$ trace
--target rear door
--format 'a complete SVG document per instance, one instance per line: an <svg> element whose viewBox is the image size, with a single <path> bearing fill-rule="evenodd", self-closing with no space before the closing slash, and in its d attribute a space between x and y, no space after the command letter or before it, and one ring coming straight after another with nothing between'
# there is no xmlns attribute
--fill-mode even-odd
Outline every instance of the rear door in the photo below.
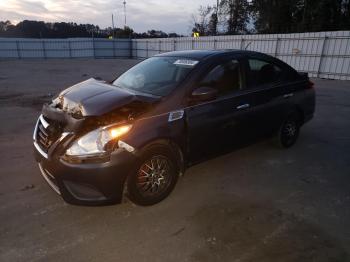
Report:
<svg viewBox="0 0 350 262"><path fill-rule="evenodd" d="M221 153L236 142L242 140L242 132L249 123L249 115L254 102L250 94L247 94L245 88L245 82L241 60L240 58L227 58L212 65L200 78L194 89L203 86L209 86L218 90L218 95L215 100L207 102L202 102L195 104L190 103L186 109L186 118L187 122L189 153L191 162L198 162L207 158Z"/></svg>
<svg viewBox="0 0 350 262"><path fill-rule="evenodd" d="M285 118L292 105L293 96L295 95L296 87L290 80L289 70L280 64L275 63L270 60L258 57L248 56L245 62L247 77L247 89L251 91L254 96L256 115L257 117L255 122L257 131L259 131L260 135L269 134L277 129Z"/></svg>

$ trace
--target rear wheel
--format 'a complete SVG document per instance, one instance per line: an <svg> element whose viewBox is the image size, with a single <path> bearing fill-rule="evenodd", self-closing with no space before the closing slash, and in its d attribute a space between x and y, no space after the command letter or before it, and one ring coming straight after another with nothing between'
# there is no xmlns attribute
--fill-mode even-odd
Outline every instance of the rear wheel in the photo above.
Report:
<svg viewBox="0 0 350 262"><path fill-rule="evenodd" d="M298 115L299 114L292 114L288 116L279 129L276 139L278 144L281 148L288 148L294 145L299 135L300 127L300 119Z"/></svg>
<svg viewBox="0 0 350 262"><path fill-rule="evenodd" d="M175 158L173 152L165 146L161 145L155 145L145 150L141 156L135 168L128 178L128 190L129 198L135 203L141 205L152 205L161 201L169 195L174 188L178 179L179 169L176 164Z"/></svg>

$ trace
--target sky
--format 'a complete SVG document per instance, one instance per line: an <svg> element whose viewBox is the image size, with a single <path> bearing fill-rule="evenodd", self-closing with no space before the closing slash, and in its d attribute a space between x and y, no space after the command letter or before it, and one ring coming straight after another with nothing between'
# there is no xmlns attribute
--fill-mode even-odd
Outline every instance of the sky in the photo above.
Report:
<svg viewBox="0 0 350 262"><path fill-rule="evenodd" d="M88 23L98 25L102 28L111 26L111 16L113 11L116 26L123 27L124 23L123 0L0 0L0 21L9 20L15 24L23 20L38 20L48 22L65 22ZM196 13L200 5L214 5L217 0L126 0L127 18L127 24L137 32L144 32L151 29L160 30L168 33L173 32L181 34L190 34L191 28L192 14Z"/></svg>

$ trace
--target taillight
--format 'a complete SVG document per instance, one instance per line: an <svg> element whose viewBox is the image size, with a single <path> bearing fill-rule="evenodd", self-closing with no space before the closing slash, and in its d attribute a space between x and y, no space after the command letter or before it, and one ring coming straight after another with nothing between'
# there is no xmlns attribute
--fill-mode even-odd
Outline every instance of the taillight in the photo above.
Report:
<svg viewBox="0 0 350 262"><path fill-rule="evenodd" d="M314 89L314 84L315 86L314 82L313 82L309 80L308 83L308 88L312 89L313 87Z"/></svg>

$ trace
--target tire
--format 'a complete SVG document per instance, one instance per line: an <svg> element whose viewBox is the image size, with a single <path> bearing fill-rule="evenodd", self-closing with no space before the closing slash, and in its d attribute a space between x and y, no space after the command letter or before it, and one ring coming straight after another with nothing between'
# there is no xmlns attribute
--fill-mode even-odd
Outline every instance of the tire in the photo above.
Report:
<svg viewBox="0 0 350 262"><path fill-rule="evenodd" d="M296 142L299 135L300 129L300 118L298 114L294 113L295 114L290 114L286 119L281 125L276 136L277 144L280 148L289 148L293 146Z"/></svg>
<svg viewBox="0 0 350 262"><path fill-rule="evenodd" d="M129 199L136 204L144 206L153 205L158 203L167 197L173 190L177 182L179 174L179 167L178 167L175 155L171 150L171 149L164 145L154 145L145 149L140 156L134 169L128 177L127 182L127 190Z"/></svg>

